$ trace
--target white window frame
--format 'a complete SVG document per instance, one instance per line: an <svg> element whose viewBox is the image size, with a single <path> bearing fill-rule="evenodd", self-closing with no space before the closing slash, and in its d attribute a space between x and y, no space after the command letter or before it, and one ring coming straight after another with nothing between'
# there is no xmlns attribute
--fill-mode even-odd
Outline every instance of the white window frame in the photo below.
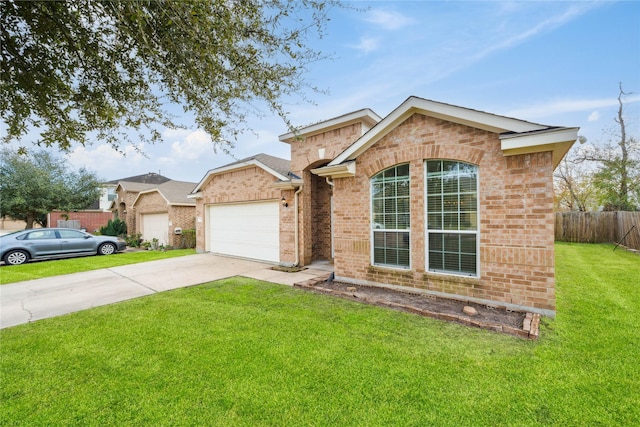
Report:
<svg viewBox="0 0 640 427"><path fill-rule="evenodd" d="M411 269L412 260L411 251L411 176L410 163L400 163L382 170L375 174L369 181L370 197L370 259L371 265L379 267L396 269L404 271ZM408 215L409 227L405 229L396 229L376 228L374 208L373 181L376 176L390 169L396 168L405 165L409 168L408 179L409 179L408 186L409 191L408 198ZM406 266L397 264L375 263L375 237L374 235L376 231L380 232L382 231L387 232L406 233L408 237L408 265Z"/></svg>
<svg viewBox="0 0 640 427"><path fill-rule="evenodd" d="M480 169L477 165L467 162L449 159L426 159L423 164L424 168L424 205L425 255L425 271L429 273L465 277L480 277L480 217ZM463 230L429 229L428 213L428 170L427 161L448 161L470 165L476 168L476 230ZM476 258L476 270L475 274L445 270L429 269L429 250L430 234L451 234L460 235L464 234L475 235L476 239L476 246L475 250Z"/></svg>

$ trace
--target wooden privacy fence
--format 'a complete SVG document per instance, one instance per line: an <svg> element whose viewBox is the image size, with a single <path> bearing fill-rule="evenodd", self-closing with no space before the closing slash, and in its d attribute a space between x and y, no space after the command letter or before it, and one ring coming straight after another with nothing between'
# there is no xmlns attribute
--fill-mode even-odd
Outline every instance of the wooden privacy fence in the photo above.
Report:
<svg viewBox="0 0 640 427"><path fill-rule="evenodd" d="M555 214L555 241L586 243L617 243L624 238L621 244L627 247L640 250L640 212L564 212Z"/></svg>

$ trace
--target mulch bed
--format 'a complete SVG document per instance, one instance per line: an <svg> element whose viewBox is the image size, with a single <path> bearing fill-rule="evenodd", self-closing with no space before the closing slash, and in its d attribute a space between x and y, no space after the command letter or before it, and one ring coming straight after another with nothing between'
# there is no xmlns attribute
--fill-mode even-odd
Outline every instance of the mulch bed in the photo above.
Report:
<svg viewBox="0 0 640 427"><path fill-rule="evenodd" d="M385 287L354 285L334 281L328 282L326 277L321 277L297 283L294 286L299 288L331 295L364 303L405 311L424 316L508 334L523 338L534 339L538 338L540 314L536 314L506 310L502 307L491 307L473 302L437 297L422 293L415 293Z"/></svg>

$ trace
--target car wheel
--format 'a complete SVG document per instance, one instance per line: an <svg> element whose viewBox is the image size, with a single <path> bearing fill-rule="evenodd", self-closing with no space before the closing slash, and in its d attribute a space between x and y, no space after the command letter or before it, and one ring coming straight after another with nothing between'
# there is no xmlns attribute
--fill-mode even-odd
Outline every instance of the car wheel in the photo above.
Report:
<svg viewBox="0 0 640 427"><path fill-rule="evenodd" d="M29 255L27 252L20 250L12 250L6 254L4 258L4 262L9 265L18 265L26 263L29 259Z"/></svg>
<svg viewBox="0 0 640 427"><path fill-rule="evenodd" d="M103 243L98 249L98 254L101 255L110 255L116 253L116 246L112 243Z"/></svg>

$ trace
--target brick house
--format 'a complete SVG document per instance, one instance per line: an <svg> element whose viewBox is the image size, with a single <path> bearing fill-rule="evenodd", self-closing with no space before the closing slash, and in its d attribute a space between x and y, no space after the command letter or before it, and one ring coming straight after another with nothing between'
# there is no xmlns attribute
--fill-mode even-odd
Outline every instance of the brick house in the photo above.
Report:
<svg viewBox="0 0 640 427"><path fill-rule="evenodd" d="M336 279L347 283L408 288L437 295L555 316L553 171L575 141L578 129L543 125L415 97L411 97L383 119L367 108L282 135L279 139L292 147L289 169L281 158L279 170L267 164L270 160L263 155L209 171L190 196L197 201L196 214L197 249L290 264L306 265L321 260L333 261ZM249 226L250 233L239 233Z"/></svg>
<svg viewBox="0 0 640 427"><path fill-rule="evenodd" d="M195 225L195 200L187 198L197 183L170 180L152 188L140 191L130 205L135 217L135 223L138 227L134 232L142 234L143 241L151 241L156 238L160 245L181 246L182 242L181 231L185 229L193 229Z"/></svg>
<svg viewBox="0 0 640 427"><path fill-rule="evenodd" d="M163 183L171 180L161 175L151 172L146 174L134 176L118 180L115 189L115 196L111 202L110 209L113 213L114 217L119 219L127 224L127 228L128 234L133 235L137 233L136 225L136 216L131 208L133 203L141 191L150 190Z"/></svg>

